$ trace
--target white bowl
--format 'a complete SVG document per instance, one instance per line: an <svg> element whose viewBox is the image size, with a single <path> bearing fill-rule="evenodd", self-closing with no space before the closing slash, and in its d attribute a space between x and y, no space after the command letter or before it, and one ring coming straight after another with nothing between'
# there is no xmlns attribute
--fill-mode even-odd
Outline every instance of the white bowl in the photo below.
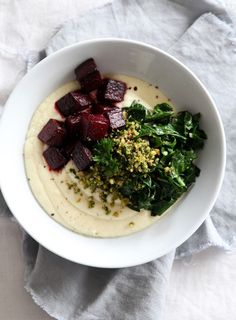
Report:
<svg viewBox="0 0 236 320"><path fill-rule="evenodd" d="M225 163L225 140L223 128L217 108L207 90L192 72L181 63L166 53L152 46L130 40L114 39L99 39L82 42L63 49L49 56L34 67L20 82L12 93L8 101L2 118L0 132L0 148L1 152L0 179L3 194L10 209L23 228L38 242L51 251L69 260L90 266L110 268L125 267L137 265L153 260L169 252L181 244L196 231L205 219L213 206L219 191L223 178ZM63 227L48 216L35 199L27 182L24 165L23 146L28 126L34 111L45 98L57 88L74 78L73 70L80 63L90 57L94 57L102 73L113 72L128 74L158 85L163 92L174 101L178 109L187 109L193 113L202 113L201 125L208 135L208 139L197 163L201 170L200 176L193 187L180 202L158 221L149 228L129 236L109 239L91 238L77 234Z"/></svg>

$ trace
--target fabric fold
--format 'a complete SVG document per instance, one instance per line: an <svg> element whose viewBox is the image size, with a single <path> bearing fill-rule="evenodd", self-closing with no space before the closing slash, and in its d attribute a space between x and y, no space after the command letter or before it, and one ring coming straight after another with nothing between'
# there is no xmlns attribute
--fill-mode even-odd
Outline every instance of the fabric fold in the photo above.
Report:
<svg viewBox="0 0 236 320"><path fill-rule="evenodd" d="M30 292L34 299L44 310L57 319L83 320L100 319L115 320L134 319L141 320L145 318L146 320L160 319L164 304L166 288L174 257L174 252L152 262L136 267L117 269L105 269L91 268L73 263L57 256L40 246L37 258L37 263L28 278L26 286L27 291ZM45 303L45 296L48 301Z"/></svg>

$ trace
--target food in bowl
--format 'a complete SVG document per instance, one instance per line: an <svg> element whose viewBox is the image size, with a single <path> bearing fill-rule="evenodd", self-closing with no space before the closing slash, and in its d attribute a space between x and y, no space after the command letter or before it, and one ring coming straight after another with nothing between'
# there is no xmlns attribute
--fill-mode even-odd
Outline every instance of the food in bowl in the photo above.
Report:
<svg viewBox="0 0 236 320"><path fill-rule="evenodd" d="M42 207L56 220L65 226L81 234L98 237L113 237L125 235L141 230L152 224L190 188L200 171L193 162L197 157L197 151L203 147L206 134L199 127L200 115L186 111L175 114L173 105L156 86L135 78L118 74L110 74L102 78L94 59L90 58L78 66L75 70L77 80L64 85L49 96L37 109L30 124L25 144L25 162L28 179L32 190Z"/></svg>
<svg viewBox="0 0 236 320"><path fill-rule="evenodd" d="M78 43L62 49L46 58L29 71L16 87L9 98L1 120L0 133L1 156L0 177L2 192L10 209L23 228L38 242L44 247L60 256L77 263L96 267L109 268L128 267L148 262L166 254L178 246L194 233L203 222L214 205L221 186L224 172L226 151L223 127L217 108L208 91L196 76L181 63L168 54L152 46L132 40L116 39L94 39ZM35 111L45 98L62 86L74 78L73 71L80 62L94 55L103 74L107 74L112 71L116 74L127 74L144 80L148 83L156 84L171 98L175 105L175 113L186 109L193 114L200 112L202 116L200 124L207 134L205 146L198 156L196 163L201 172L194 185L177 205L172 206L162 218L140 232L136 232L124 237L102 238L84 236L64 227L49 216L33 195L28 182L25 167L25 160L23 148L31 120ZM57 118L58 113L54 112L51 117L41 114L36 136L50 118ZM162 100L156 100L149 91L144 102L152 107ZM132 88L131 93L141 93L141 87L136 91ZM58 100L70 90L59 95L54 101ZM128 107L134 99L123 104ZM16 112L21 105L22 112ZM9 158L11 165L9 171ZM44 190L38 189L39 193ZM38 174L36 179L40 178Z"/></svg>

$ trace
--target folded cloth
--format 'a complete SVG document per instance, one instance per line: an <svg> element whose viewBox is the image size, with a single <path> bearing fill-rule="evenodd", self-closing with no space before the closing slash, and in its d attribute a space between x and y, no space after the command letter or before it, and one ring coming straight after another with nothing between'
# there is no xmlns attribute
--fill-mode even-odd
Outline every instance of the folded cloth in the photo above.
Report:
<svg viewBox="0 0 236 320"><path fill-rule="evenodd" d="M67 45L89 38L113 36L135 39L147 42L168 51L191 68L206 85L213 96L221 114L225 127L226 132L228 160L224 182L221 192L215 206L206 222L196 231L194 235L176 250L176 258L187 256L213 245L227 250L235 244L236 219L234 215L236 207L234 192L236 185L236 152L234 148L236 140L236 130L233 121L236 111L234 104L236 97L236 47L235 36L231 22L225 10L223 1L185 1L151 0L147 1L137 0L116 0L111 4L104 6L65 24L61 29L51 40L45 51L47 55ZM174 252L152 262L136 267L121 269L100 269L87 267L70 262L55 255L39 245L26 234L24 240L24 249L27 267L26 274L26 288L32 295L34 300L53 317L62 320L110 320L142 319L158 320L162 318L166 287L174 256ZM29 58L28 66L32 67L43 55L33 54Z"/></svg>

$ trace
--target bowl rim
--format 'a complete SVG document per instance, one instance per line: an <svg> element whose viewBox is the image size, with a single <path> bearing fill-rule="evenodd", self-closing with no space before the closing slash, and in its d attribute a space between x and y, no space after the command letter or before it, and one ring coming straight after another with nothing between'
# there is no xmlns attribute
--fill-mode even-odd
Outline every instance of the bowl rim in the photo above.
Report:
<svg viewBox="0 0 236 320"><path fill-rule="evenodd" d="M174 244L169 246L155 257L151 257L148 259L138 259L136 258L134 262L128 261L126 263L114 264L111 260L108 265L100 262L101 261L92 264L85 261L79 261L70 256L68 256L66 252L59 252L46 243L43 238L39 240L36 236L31 234L31 230L25 228L18 214L15 215L12 203L12 197L5 189L5 185L2 176L3 170L0 165L0 185L3 196L9 208L19 223L28 234L40 244L55 254L60 256L68 260L85 265L102 268L115 268L130 267L146 263L162 256L170 252L176 248L189 238L200 226L206 219L214 205L219 193L223 181L226 163L226 142L224 130L221 118L219 112L213 99L203 83L198 78L190 69L175 57L161 49L152 45L139 41L122 38L104 37L106 38L96 38L78 42L60 49L39 62L28 72L21 79L11 93L5 105L3 113L0 120L0 145L4 143L3 138L4 132L1 125L3 123L7 113L7 107L11 102L11 97L13 93L30 75L38 70L44 64L62 54L65 54L73 48L79 46L106 42L112 44L112 43L131 44L149 49L158 52L172 60L188 73L200 87L207 97L213 108L218 121L222 145L221 164L218 174L218 184L216 189L214 195L209 203L204 215L194 223L190 229Z"/></svg>

